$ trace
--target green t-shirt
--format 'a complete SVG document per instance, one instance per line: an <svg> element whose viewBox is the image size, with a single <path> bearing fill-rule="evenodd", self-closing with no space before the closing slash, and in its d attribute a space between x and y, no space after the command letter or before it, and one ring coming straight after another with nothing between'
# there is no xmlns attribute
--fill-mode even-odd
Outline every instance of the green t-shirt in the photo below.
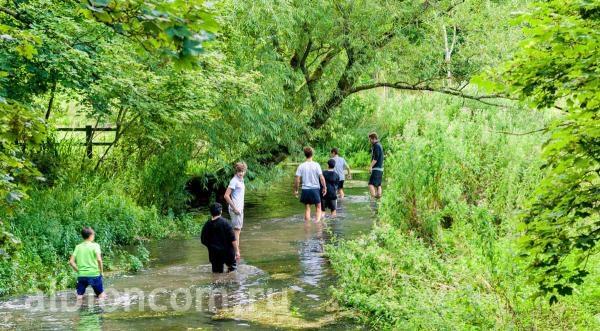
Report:
<svg viewBox="0 0 600 331"><path fill-rule="evenodd" d="M73 253L78 270L78 276L83 277L95 277L100 275L100 272L97 260L97 254L101 253L100 247L97 243L85 241L76 246Z"/></svg>

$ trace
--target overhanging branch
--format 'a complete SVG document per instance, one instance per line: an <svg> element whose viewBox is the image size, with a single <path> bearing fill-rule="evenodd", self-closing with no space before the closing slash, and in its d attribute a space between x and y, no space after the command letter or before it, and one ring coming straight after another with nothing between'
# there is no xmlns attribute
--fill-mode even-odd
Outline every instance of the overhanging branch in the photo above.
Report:
<svg viewBox="0 0 600 331"><path fill-rule="evenodd" d="M505 107L507 106L497 103L488 101L486 100L499 99L506 99L513 100L507 96L500 94L478 95L472 95L466 94L459 90L447 88L438 88L425 85L414 84L409 84L405 82L376 82L378 83L367 84L349 89L348 94L356 93L364 90L368 90L380 87L387 87L400 90L419 91L426 91L440 93L477 101L487 105L499 107Z"/></svg>

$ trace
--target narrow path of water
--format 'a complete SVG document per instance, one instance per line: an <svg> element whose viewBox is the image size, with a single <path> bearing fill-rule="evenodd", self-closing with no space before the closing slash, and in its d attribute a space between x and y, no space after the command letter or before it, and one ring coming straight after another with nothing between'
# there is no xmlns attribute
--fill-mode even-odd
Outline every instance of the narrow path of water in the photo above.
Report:
<svg viewBox="0 0 600 331"><path fill-rule="evenodd" d="M110 278L105 283L110 298L102 304L95 303L91 297L80 307L74 306L74 290L64 291L51 296L28 296L0 302L0 328L61 330L68 329L95 330L171 330L202 329L226 330L241 328L252 330L276 327L317 328L325 326L334 329L346 329L354 326L347 320L336 320L338 314L331 309L330 288L336 282L323 252L323 246L331 240L331 236L350 238L369 230L374 216L367 197L365 177L359 175L363 180L347 181L347 198L340 202L339 218L327 221L325 227L305 223L302 218L303 207L291 194L291 175L276 181L269 190L247 193L246 218L241 240L242 263L237 273L215 276L211 273L206 250L197 239L172 239L155 242L150 245L152 262L146 270L133 274Z"/></svg>

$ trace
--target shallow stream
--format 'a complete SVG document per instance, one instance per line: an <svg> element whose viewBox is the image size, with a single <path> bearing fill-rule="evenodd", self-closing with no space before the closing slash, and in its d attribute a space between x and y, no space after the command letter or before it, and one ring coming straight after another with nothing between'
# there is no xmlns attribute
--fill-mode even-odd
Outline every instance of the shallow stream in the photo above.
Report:
<svg viewBox="0 0 600 331"><path fill-rule="evenodd" d="M88 296L81 307L76 305L74 290L62 291L50 296L29 296L13 298L0 302L0 329L89 330L217 330L243 329L254 330L278 328L337 329L361 328L337 311L331 299L331 287L335 285L335 278L323 252L324 245L332 241L332 237L351 238L370 229L375 214L367 196L366 174L355 174L355 180L346 181L346 198L339 203L338 219L325 219L325 225L305 224L303 217L303 207L292 194L292 174L276 180L268 190L247 191L244 227L241 236L241 263L238 272L216 276L211 273L206 250L197 238L164 240L151 243L149 247L151 262L147 269L136 273L112 277L105 280L108 298L104 303L95 302L88 287Z"/></svg>

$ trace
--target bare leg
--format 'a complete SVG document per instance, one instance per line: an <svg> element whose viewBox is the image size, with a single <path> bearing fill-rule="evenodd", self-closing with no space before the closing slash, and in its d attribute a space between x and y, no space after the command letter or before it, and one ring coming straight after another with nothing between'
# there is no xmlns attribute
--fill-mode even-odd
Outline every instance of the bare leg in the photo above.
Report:
<svg viewBox="0 0 600 331"><path fill-rule="evenodd" d="M234 233L236 240L237 251L240 252L240 256L241 254L241 252L239 248L240 244L240 240L241 229L238 229L234 228Z"/></svg>
<svg viewBox="0 0 600 331"><path fill-rule="evenodd" d="M304 217L305 221L310 221L311 217L311 212L310 207L312 207L308 204L306 204L305 207L305 212Z"/></svg>
<svg viewBox="0 0 600 331"><path fill-rule="evenodd" d="M331 213L332 218L338 217L337 216L337 211L335 210L334 209Z"/></svg>
<svg viewBox="0 0 600 331"><path fill-rule="evenodd" d="M344 197L344 191L343 189L339 189L338 192L340 198L343 199Z"/></svg>
<svg viewBox="0 0 600 331"><path fill-rule="evenodd" d="M376 188L372 185L371 184L367 187L369 187L369 191L372 198L376 198L377 197Z"/></svg>
<svg viewBox="0 0 600 331"><path fill-rule="evenodd" d="M99 300L103 300L106 299L106 293L104 292L100 294L99 293L98 298Z"/></svg>
<svg viewBox="0 0 600 331"><path fill-rule="evenodd" d="M316 206L316 218L315 222L317 223L320 222L322 215L321 203L318 203Z"/></svg>
<svg viewBox="0 0 600 331"><path fill-rule="evenodd" d="M379 186L377 189L377 196L375 197L380 198L382 197L382 186Z"/></svg>

